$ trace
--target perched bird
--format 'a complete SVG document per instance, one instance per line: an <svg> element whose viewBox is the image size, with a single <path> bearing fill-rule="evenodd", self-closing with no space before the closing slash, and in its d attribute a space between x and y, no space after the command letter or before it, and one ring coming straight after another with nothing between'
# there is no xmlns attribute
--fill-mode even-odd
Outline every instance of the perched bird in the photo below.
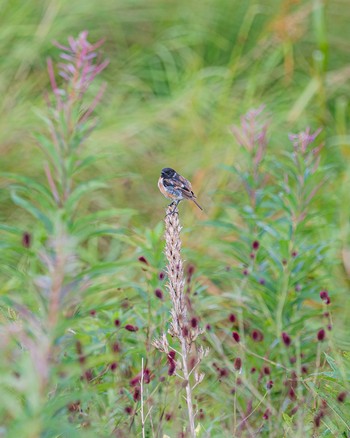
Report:
<svg viewBox="0 0 350 438"><path fill-rule="evenodd" d="M192 187L190 182L171 168L162 168L161 175L158 181L158 185L159 189L163 195L167 198L172 200L171 204L177 206L181 200L186 199L191 200L202 210L203 210L201 206L197 203L196 198L192 190Z"/></svg>

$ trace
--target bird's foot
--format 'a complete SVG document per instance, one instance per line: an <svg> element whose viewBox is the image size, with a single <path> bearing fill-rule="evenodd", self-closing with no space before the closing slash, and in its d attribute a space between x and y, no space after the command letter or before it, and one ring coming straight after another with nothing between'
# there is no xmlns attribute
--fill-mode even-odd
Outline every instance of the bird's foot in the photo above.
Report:
<svg viewBox="0 0 350 438"><path fill-rule="evenodd" d="M166 216L171 216L169 215L177 214L179 213L177 209L179 202L180 201L175 202L174 200L171 204L169 204L168 208L172 207L173 206L174 206L173 210L166 214Z"/></svg>

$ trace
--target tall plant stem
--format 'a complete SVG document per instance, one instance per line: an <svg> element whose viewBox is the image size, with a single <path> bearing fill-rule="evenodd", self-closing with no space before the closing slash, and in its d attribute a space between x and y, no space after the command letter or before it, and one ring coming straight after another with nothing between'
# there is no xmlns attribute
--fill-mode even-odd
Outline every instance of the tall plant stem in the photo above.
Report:
<svg viewBox="0 0 350 438"><path fill-rule="evenodd" d="M181 346L182 366L183 375L185 382L186 398L188 413L190 433L192 438L196 436L195 431L194 414L192 398L192 391L188 366L188 357L192 344L196 337L191 332L189 328L186 304L184 293L184 286L185 282L183 266L183 261L181 257L181 240L180 235L181 229L178 210L169 206L166 213L165 220L165 234L166 244L165 253L168 261L167 265L168 281L167 287L169 292L172 304L171 315L172 317L170 330L169 331L171 335L179 340Z"/></svg>
<svg viewBox="0 0 350 438"><path fill-rule="evenodd" d="M187 361L187 348L186 341L184 338L181 342L182 360L182 364L183 376L185 380L186 384L186 400L189 420L189 424L191 437L196 437L194 418L194 412L192 400L192 390L190 382Z"/></svg>

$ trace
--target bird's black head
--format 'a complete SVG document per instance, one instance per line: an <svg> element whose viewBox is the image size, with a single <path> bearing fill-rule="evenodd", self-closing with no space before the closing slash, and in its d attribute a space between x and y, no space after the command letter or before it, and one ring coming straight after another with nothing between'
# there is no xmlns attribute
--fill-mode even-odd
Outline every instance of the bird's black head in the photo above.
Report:
<svg viewBox="0 0 350 438"><path fill-rule="evenodd" d="M161 177L164 178L171 178L176 174L175 170L174 170L171 168L163 168L161 172Z"/></svg>

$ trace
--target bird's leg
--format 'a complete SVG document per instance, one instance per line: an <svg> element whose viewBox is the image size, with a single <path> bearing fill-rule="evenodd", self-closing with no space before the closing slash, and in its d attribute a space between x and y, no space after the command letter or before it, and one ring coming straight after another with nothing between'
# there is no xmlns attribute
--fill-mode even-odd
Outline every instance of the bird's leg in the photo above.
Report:
<svg viewBox="0 0 350 438"><path fill-rule="evenodd" d="M177 208L179 204L180 200L177 200L177 201L172 204L174 204L174 208L172 214L173 214L177 213L178 215L178 211Z"/></svg>
<svg viewBox="0 0 350 438"><path fill-rule="evenodd" d="M176 214L174 213L178 213L177 208L180 201L181 200L176 200L178 201L173 201L168 207L174 206L173 210L169 213L166 214L166 216Z"/></svg>

